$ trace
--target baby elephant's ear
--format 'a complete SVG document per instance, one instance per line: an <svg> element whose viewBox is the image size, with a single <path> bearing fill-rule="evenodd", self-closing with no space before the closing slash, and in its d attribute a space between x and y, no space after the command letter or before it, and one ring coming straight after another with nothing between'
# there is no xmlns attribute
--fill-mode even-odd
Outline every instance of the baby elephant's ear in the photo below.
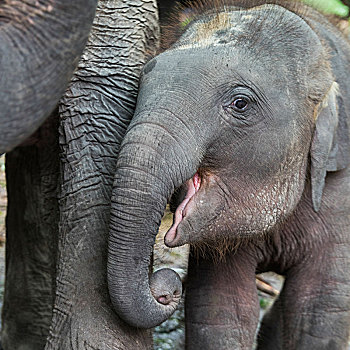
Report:
<svg viewBox="0 0 350 350"><path fill-rule="evenodd" d="M346 168L350 162L350 147L348 118L339 89L338 85L335 81L319 107L314 134L311 146L311 175L312 197L313 207L316 212L320 209L323 190L327 171L336 171Z"/></svg>

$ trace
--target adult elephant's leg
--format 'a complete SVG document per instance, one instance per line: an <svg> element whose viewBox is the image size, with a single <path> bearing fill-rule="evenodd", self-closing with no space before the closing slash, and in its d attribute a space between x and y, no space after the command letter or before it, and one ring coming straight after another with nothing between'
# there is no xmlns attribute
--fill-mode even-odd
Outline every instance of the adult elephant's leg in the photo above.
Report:
<svg viewBox="0 0 350 350"><path fill-rule="evenodd" d="M225 350L232 349L252 349L256 330L258 324L259 306L255 278L256 263L252 257L240 251L226 255L225 260L213 261L210 256L202 257L197 257L191 252L188 276L188 285L186 291L186 348L190 350L200 349L204 350L215 349Z"/></svg>
<svg viewBox="0 0 350 350"><path fill-rule="evenodd" d="M146 51L154 50L158 37L157 7L155 1L136 0L130 1L113 0L99 2L93 29L86 49L70 87L61 103L60 110L61 114L60 137L62 180L59 203L60 211L60 227L57 289L52 324L46 350L91 349L150 349L151 343L149 331L134 329L122 322L111 307L106 280L107 250L111 190L120 143L132 115L136 101L138 81L141 68L145 61Z"/></svg>
<svg viewBox="0 0 350 350"><path fill-rule="evenodd" d="M6 248L6 271L5 290L2 317L1 341L4 350L37 350L44 349L51 322L55 281L55 270L57 246L58 220L57 186L59 175L58 136L57 128L58 116L57 111L22 147L18 147L6 155L6 165L8 201Z"/></svg>

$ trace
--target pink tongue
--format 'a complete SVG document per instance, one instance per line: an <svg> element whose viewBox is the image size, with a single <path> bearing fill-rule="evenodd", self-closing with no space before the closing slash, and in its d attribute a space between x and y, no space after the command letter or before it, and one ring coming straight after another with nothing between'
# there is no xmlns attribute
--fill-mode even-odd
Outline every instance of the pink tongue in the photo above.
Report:
<svg viewBox="0 0 350 350"><path fill-rule="evenodd" d="M193 178L189 180L186 182L187 188L187 193L184 200L182 201L178 207L175 212L174 222L172 226L168 231L166 234L165 239L165 244L170 246L175 241L177 234L177 230L178 226L183 219L184 217L184 212L185 208L190 200L199 189L201 184L201 180L198 174L199 173L196 173Z"/></svg>

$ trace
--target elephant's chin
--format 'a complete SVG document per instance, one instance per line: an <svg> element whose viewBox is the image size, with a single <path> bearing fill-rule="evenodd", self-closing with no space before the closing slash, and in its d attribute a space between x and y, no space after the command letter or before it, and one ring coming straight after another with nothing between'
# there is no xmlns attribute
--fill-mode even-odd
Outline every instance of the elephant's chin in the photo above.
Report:
<svg viewBox="0 0 350 350"><path fill-rule="evenodd" d="M188 236L184 235L181 229L181 224L186 217L188 215L192 212L195 205L195 197L196 193L200 190L202 181L200 176L198 172L190 179L186 183L187 192L183 201L179 205L176 210L174 216L173 224L166 234L164 241L168 247L175 247L183 245L188 243Z"/></svg>

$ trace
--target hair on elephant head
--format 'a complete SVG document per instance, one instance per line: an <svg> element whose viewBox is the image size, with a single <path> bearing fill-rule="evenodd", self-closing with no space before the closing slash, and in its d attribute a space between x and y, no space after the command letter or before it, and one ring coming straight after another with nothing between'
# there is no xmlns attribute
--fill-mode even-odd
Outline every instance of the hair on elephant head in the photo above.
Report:
<svg viewBox="0 0 350 350"><path fill-rule="evenodd" d="M272 4L261 1L203 1L187 12L189 17L168 34L165 42L169 45L144 67L135 114L122 145L117 165L112 202L108 268L110 296L118 314L128 322L139 327L152 327L163 321L176 307L175 302L158 303L150 291L148 271L152 249L159 224L167 202L176 189L175 201L177 206L173 225L164 238L169 248L185 244L218 244L223 241L265 236L293 212L302 198L319 211L327 171L343 170L349 163L349 132L348 125L349 107L342 98L342 89L347 87L341 70L346 63L342 58L330 56L329 27L316 25L315 11L294 3L280 1ZM311 173L312 196L307 190ZM126 279L123 270L130 273ZM172 293L167 286L167 295ZM130 279L136 282L130 285Z"/></svg>

